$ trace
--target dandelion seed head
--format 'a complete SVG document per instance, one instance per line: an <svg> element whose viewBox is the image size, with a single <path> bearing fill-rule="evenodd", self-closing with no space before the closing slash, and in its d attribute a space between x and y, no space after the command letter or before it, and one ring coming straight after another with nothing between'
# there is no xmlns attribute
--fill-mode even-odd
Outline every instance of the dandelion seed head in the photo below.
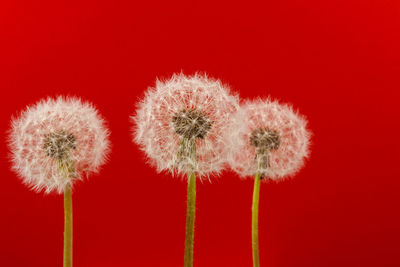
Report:
<svg viewBox="0 0 400 267"><path fill-rule="evenodd" d="M134 125L134 140L148 157L150 164L156 167L158 171L166 171L184 176L193 171L197 172L197 177L207 176L218 173L225 167L225 161L228 151L227 144L224 135L227 126L226 122L239 107L238 97L230 93L229 87L214 79L210 78L205 75L196 74L192 76L187 76L183 74L175 74L170 79L163 81L158 80L154 88L149 88L144 97L138 104L136 113L132 118Z"/></svg>
<svg viewBox="0 0 400 267"><path fill-rule="evenodd" d="M75 181L80 180L92 173L97 172L106 159L109 149L109 132L104 121L92 105L77 98L57 97L59 98L48 98L28 107L17 117L12 119L9 137L9 147L11 152L12 168L22 179L24 183L34 190L41 191L62 193L67 185L73 185Z"/></svg>
<svg viewBox="0 0 400 267"><path fill-rule="evenodd" d="M294 175L304 164L304 160L308 157L309 153L310 133L307 129L307 120L302 116L289 105L279 103L270 99L264 100L259 99L254 101L249 101L243 104L239 110L233 116L229 123L229 130L226 132L227 138L230 142L230 153L228 159L229 166L242 177L252 177L259 171L264 178L276 179Z"/></svg>

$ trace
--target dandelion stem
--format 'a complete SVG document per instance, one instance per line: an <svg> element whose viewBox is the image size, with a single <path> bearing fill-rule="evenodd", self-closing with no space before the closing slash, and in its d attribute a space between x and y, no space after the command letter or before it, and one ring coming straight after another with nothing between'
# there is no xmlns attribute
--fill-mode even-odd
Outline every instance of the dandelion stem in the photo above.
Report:
<svg viewBox="0 0 400 267"><path fill-rule="evenodd" d="M255 176L254 189L253 196L252 217L252 241L253 263L253 267L259 267L259 250L258 229L258 220L259 200L260 188L260 184L261 176L259 171Z"/></svg>
<svg viewBox="0 0 400 267"><path fill-rule="evenodd" d="M64 216L65 214L64 220L65 218L64 225L64 253L63 266L66 267L72 267L72 258L73 244L72 246L73 240L73 232L72 211L72 193L71 186L67 185L65 189L64 196Z"/></svg>
<svg viewBox="0 0 400 267"><path fill-rule="evenodd" d="M186 223L185 244L184 267L193 267L193 253L194 233L195 211L196 188L196 175L193 171L189 176L188 180L187 199L187 208Z"/></svg>

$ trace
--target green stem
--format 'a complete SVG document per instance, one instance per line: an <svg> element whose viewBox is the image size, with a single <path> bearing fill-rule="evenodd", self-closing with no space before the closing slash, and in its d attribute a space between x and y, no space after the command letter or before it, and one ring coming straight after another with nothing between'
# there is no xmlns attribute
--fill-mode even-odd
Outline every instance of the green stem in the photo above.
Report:
<svg viewBox="0 0 400 267"><path fill-rule="evenodd" d="M252 240L253 262L253 266L255 267L259 267L259 251L258 230L258 219L259 201L260 187L260 183L261 177L260 172L257 172L256 177L255 175L254 189L253 196L252 217Z"/></svg>
<svg viewBox="0 0 400 267"><path fill-rule="evenodd" d="M72 209L72 193L71 186L67 185L65 189L64 196L64 213L65 217L64 232L64 257L63 266L66 267L72 267L73 235Z"/></svg>
<svg viewBox="0 0 400 267"><path fill-rule="evenodd" d="M193 253L194 233L195 211L196 188L196 175L193 171L188 178L187 201L187 208L186 223L185 246L184 263L184 267L193 267Z"/></svg>

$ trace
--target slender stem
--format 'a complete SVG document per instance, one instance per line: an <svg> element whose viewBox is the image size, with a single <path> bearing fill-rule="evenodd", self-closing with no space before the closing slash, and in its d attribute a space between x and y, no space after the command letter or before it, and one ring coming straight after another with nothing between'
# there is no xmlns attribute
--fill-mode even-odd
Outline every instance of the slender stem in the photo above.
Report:
<svg viewBox="0 0 400 267"><path fill-rule="evenodd" d="M64 257L63 266L66 267L72 267L73 237L73 231L72 210L72 193L71 186L67 185L65 189L64 196L64 213L65 217L64 232Z"/></svg>
<svg viewBox="0 0 400 267"><path fill-rule="evenodd" d="M253 196L252 217L252 240L253 262L253 266L255 267L259 267L259 251L258 230L258 220L259 200L260 188L260 184L261 176L259 171L255 176L254 189Z"/></svg>
<svg viewBox="0 0 400 267"><path fill-rule="evenodd" d="M187 208L186 223L185 246L184 263L184 267L193 267L193 253L194 233L195 211L196 188L196 175L193 171L189 176L188 180L187 199Z"/></svg>

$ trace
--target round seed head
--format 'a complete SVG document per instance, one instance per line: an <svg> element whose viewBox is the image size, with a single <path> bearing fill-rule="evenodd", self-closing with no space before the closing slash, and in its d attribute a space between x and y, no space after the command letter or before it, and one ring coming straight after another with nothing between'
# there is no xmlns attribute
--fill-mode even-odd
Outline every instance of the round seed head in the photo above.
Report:
<svg viewBox="0 0 400 267"><path fill-rule="evenodd" d="M200 179L219 173L226 167L226 158L229 150L224 134L227 130L227 124L232 114L239 109L239 100L237 96L231 93L229 88L220 81L201 74L189 76L182 74L175 74L170 79L157 81L155 86L148 88L143 99L137 105L136 114L132 117L134 124L134 140L145 153L150 164L156 167L158 171L167 171L174 174L186 177L188 173L195 172Z"/></svg>
<svg viewBox="0 0 400 267"><path fill-rule="evenodd" d="M78 181L98 171L105 161L109 150L109 132L104 121L93 105L80 99L60 96L61 97L44 99L33 105L28 107L16 117L12 119L10 133L8 138L13 170L20 176L23 182L31 188L39 191L43 190L47 193L54 192L63 193L67 185L73 186Z"/></svg>
<svg viewBox="0 0 400 267"><path fill-rule="evenodd" d="M228 161L229 166L242 177L254 177L255 173L260 173L263 177L271 179L277 179L292 176L304 165L305 161L309 154L309 147L311 134L307 127L307 120L289 105L280 103L269 99L258 99L245 102L237 112L232 117L228 122L229 126L226 132L228 143L230 150Z"/></svg>

